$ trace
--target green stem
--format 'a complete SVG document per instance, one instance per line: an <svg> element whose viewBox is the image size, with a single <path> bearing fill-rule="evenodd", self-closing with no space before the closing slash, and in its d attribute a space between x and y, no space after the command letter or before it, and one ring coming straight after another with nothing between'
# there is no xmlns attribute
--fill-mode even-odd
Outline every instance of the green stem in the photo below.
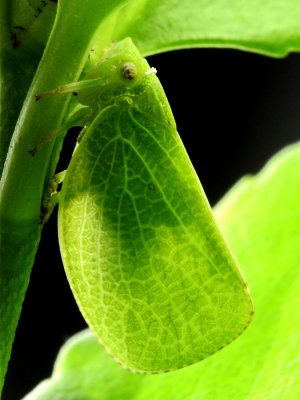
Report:
<svg viewBox="0 0 300 400"><path fill-rule="evenodd" d="M78 80L80 74L86 61L93 38L101 22L114 10L123 3L123 0L111 0L109 4L99 7L99 1L89 0L82 2L71 0L59 1L59 8L52 33L36 74L25 101L14 132L0 186L1 191L0 208L0 223L2 236L1 253L0 289L1 297L1 336L6 338L0 343L0 388L4 376L16 327L25 293L36 248L40 238L41 228L40 223L40 209L43 190L45 183L53 173L60 148L52 143L47 143L41 151L33 157L28 152L50 131L58 126L66 110L69 96L55 96L36 102L34 95L62 84ZM12 304L12 308L7 307Z"/></svg>
<svg viewBox="0 0 300 400"><path fill-rule="evenodd" d="M56 12L56 4L52 2L48 2L39 18L34 18L32 8L24 2L21 6L17 1L3 0L0 5L0 35L1 39L0 44L0 118L0 175L2 172L4 163L8 150L10 141L25 98L37 68L45 47L52 28ZM14 26L24 14L34 21L27 21L23 31L17 30Z"/></svg>

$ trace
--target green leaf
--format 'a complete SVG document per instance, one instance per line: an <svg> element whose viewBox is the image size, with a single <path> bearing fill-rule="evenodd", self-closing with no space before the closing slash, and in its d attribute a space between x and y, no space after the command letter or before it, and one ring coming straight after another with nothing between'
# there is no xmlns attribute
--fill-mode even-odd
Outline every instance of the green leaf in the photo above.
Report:
<svg viewBox="0 0 300 400"><path fill-rule="evenodd" d="M300 2L296 0L216 0L212 1L202 0L140 0L129 2L115 19L115 29L113 33L113 39L119 40L127 36L131 37L143 55L147 55L168 50L191 47L229 47L253 51L274 56L282 56L293 50L300 50Z"/></svg>
<svg viewBox="0 0 300 400"><path fill-rule="evenodd" d="M248 279L252 292L256 309L254 320L246 332L238 339L220 352L196 365L171 373L154 376L139 376L122 369L103 350L92 333L85 331L72 338L62 349L56 362L52 378L43 382L30 394L26 396L25 400L56 400L60 399L85 400L98 400L101 392L101 400L123 399L148 400L168 399L173 400L212 399L259 400L263 399L282 400L298 400L300 395L299 313L300 307L300 277L298 272L300 260L299 252L300 240L299 229L300 207L299 203L300 159L300 143L287 148L275 156L257 176L243 178L227 195L216 208L216 215Z"/></svg>

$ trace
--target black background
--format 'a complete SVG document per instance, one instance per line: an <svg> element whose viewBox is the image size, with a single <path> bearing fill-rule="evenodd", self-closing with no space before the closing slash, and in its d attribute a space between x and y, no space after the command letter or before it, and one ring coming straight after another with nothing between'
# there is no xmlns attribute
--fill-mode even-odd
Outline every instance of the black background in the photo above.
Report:
<svg viewBox="0 0 300 400"><path fill-rule="evenodd" d="M232 50L210 49L196 49L171 52L155 56L149 58L150 65L158 68L158 75L164 87L177 122L178 129L212 206L243 174L256 173L274 153L287 144L297 141L300 136L300 120L299 116L300 104L300 55L293 54L284 59L274 59L254 54ZM59 253L56 229L56 212L44 228L43 236L32 273L30 285L26 296L9 367L3 400L18 400L43 379L49 376L58 350L65 341L74 333L86 327L74 301L65 276ZM59 167L65 168L74 138L70 134L66 141L66 149L63 154L65 160Z"/></svg>

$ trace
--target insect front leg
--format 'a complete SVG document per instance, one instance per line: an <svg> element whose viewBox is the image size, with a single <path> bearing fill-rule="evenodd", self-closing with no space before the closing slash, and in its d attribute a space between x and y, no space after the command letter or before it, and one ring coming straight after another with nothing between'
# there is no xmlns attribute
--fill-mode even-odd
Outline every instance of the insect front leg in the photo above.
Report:
<svg viewBox="0 0 300 400"><path fill-rule="evenodd" d="M36 101L37 101L45 97L57 94L70 93L79 91L85 89L93 88L98 87L102 85L104 81L103 78L98 78L96 79L90 79L74 82L67 84L59 86L56 88L52 90L48 91L35 95Z"/></svg>

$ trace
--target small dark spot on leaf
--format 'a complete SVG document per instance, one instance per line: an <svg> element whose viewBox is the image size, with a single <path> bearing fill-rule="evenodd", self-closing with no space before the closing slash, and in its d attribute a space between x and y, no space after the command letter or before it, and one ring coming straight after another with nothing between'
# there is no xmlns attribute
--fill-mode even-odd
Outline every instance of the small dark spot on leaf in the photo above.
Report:
<svg viewBox="0 0 300 400"><path fill-rule="evenodd" d="M148 189L152 191L156 190L156 187L154 183L152 182L151 181L148 185Z"/></svg>
<svg viewBox="0 0 300 400"><path fill-rule="evenodd" d="M34 149L30 150L28 152L32 157L35 156L36 152L36 150Z"/></svg>
<svg viewBox="0 0 300 400"><path fill-rule="evenodd" d="M27 30L23 27L21 26L14 26L13 28L17 30L19 30L23 32Z"/></svg>

